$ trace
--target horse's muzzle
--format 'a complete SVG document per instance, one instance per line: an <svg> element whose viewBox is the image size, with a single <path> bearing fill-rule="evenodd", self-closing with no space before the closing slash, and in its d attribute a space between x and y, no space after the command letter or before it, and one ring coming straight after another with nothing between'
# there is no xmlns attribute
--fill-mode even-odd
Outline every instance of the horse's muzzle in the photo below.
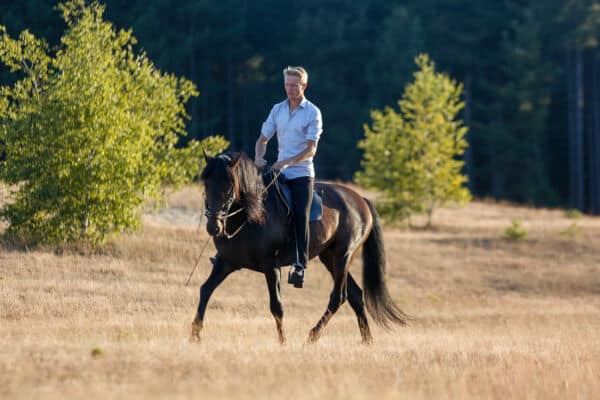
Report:
<svg viewBox="0 0 600 400"><path fill-rule="evenodd" d="M222 236L224 232L222 220L215 218L208 218L206 226L206 229L209 235L216 237Z"/></svg>

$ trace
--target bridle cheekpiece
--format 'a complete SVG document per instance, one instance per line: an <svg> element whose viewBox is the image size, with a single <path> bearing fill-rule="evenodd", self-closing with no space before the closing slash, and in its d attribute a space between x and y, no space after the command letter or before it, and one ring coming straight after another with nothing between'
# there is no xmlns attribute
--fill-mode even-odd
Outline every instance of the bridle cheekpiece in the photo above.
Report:
<svg viewBox="0 0 600 400"><path fill-rule="evenodd" d="M243 206L234 211L230 212L232 206L236 199L235 191L236 190L232 189L227 199L219 210L215 211L211 210L208 206L206 198L205 199L205 213L204 213L207 218L213 218L219 221L222 221L223 227L223 235L229 239L230 239L237 235L246 224L248 222L246 221L232 234L227 233L227 219L243 211ZM230 156L226 154L222 154L217 157L228 162L233 162Z"/></svg>

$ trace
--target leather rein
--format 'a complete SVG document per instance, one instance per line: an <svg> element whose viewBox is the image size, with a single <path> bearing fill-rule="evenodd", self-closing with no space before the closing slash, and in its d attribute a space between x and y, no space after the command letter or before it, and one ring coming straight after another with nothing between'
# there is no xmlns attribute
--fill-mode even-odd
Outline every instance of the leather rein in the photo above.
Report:
<svg viewBox="0 0 600 400"><path fill-rule="evenodd" d="M205 216L208 218L213 218L222 221L223 227L223 234L227 239L231 239L237 235L245 226L248 222L247 218L232 234L227 231L227 219L232 216L236 215L243 211L244 207L239 207L236 211L230 212L232 206L236 199L235 190L232 188L227 200L218 211L214 211L209 208L206 203L206 198L205 201ZM262 190L261 197L265 194L270 187L276 182L281 172L277 171L274 177L268 185ZM218 157L227 157L231 161L228 155L222 155Z"/></svg>

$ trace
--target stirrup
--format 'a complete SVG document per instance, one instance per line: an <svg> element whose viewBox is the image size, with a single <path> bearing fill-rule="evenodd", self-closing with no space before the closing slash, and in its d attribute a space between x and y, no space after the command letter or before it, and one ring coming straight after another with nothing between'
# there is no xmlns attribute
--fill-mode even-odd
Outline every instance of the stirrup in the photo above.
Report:
<svg viewBox="0 0 600 400"><path fill-rule="evenodd" d="M288 278L288 283L293 285L294 287L298 288L302 288L303 286L304 280L304 276L305 268L303 268L299 266L295 266L289 271Z"/></svg>

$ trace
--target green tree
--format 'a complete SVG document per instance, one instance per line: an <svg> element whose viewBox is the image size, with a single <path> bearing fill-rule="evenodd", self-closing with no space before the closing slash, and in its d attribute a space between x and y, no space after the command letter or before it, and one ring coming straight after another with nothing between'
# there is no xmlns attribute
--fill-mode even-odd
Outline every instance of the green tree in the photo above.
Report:
<svg viewBox="0 0 600 400"><path fill-rule="evenodd" d="M500 64L503 80L495 91L497 99L502 103L502 111L498 116L500 122L496 124L503 128L498 134L490 138L490 145L500 156L496 163L499 170L496 174L500 174L504 177L498 194L522 202L530 201L538 204L544 201L550 202L556 197L549 183L544 160L543 136L546 129L546 121L551 99L551 84L554 77L554 70L542 56L540 22L541 18L535 7L525 7L518 2L506 1L505 5L513 16L503 34L499 54L503 56Z"/></svg>
<svg viewBox="0 0 600 400"><path fill-rule="evenodd" d="M21 77L14 85L0 87L0 141L4 143L5 158L0 168L0 179L15 187L14 202L4 207L0 213L9 223L8 232L23 240L54 243L81 239L98 244L110 232L134 229L139 225L141 205L147 197L159 198L165 184L179 184L198 174L201 143L193 142L186 148L175 148L179 138L185 134L185 104L191 96L197 95L195 85L188 80L160 72L144 54L132 51L136 41L131 31L116 31L110 23L103 20L104 7L95 2L87 6L83 0L70 0L58 6L68 27L55 54L51 55L45 42L25 30L14 40L0 26L0 60ZM213 151L226 147L223 138L214 138L203 144Z"/></svg>
<svg viewBox="0 0 600 400"><path fill-rule="evenodd" d="M413 15L405 7L397 5L392 8L389 15L382 21L381 30L378 34L378 40L374 40L374 53L368 64L366 80L369 84L369 104L373 109L382 105L389 104L397 100L397 96L410 79L410 74L414 67L413 59L424 50L422 22L420 18Z"/></svg>
<svg viewBox="0 0 600 400"><path fill-rule="evenodd" d="M405 218L414 213L427 213L429 226L433 212L436 207L450 201L464 202L469 200L470 195L464 184L467 178L460 173L464 163L460 158L468 144L464 139L467 129L457 117L464 104L460 99L462 86L442 73L436 72L434 64L425 53L415 58L419 70L414 73L414 81L406 86L403 96L399 102L400 113L389 107L382 111L372 111L372 127L365 126L365 138L360 141L358 147L364 150L362 165L363 170L356 174L357 181L365 186L382 191L383 199L380 204L383 215L390 219Z"/></svg>
<svg viewBox="0 0 600 400"><path fill-rule="evenodd" d="M372 89L365 78L369 75L366 69L373 57L379 23L374 24L370 22L371 15L383 18L387 6L383 0L371 0L358 2L350 0L309 0L301 3L298 12L297 24L295 29L296 37L290 50L290 64L307 66L309 78L308 98L320 107L323 114L325 132L320 142L315 161L318 166L318 173L326 177L334 176L343 179L351 179L352 173L358 166L360 152L355 147L362 134L361 125L368 116L368 94ZM345 149L343 156L340 155L340 148Z"/></svg>

